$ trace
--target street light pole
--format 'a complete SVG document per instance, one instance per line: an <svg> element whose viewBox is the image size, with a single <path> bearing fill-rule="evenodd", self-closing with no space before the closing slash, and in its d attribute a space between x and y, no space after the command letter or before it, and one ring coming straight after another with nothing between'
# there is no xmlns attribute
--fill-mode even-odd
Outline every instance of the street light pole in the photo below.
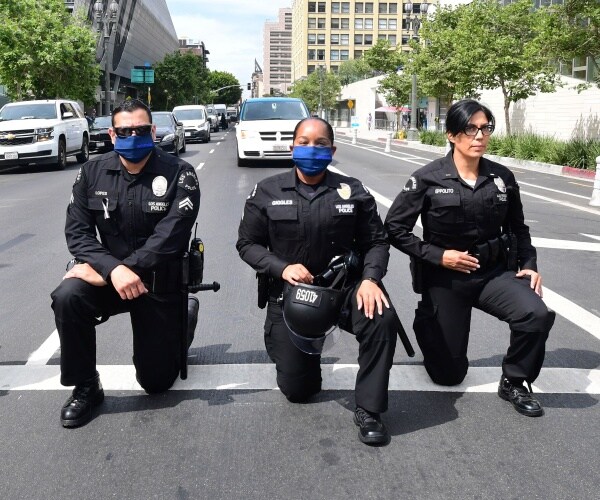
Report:
<svg viewBox="0 0 600 500"><path fill-rule="evenodd" d="M417 127L417 109L418 105L417 84L417 76L413 67L411 91L411 105L410 126L407 135L407 140L411 141L415 141L419 140L419 135ZM406 19L407 23L410 23L410 29L413 33L413 36L417 36L420 26L421 21L414 13L412 19L409 14ZM404 3L404 9L407 14L411 13L413 9L413 3ZM428 4L422 3L420 6L420 10L421 14L425 14L428 9Z"/></svg>
<svg viewBox="0 0 600 500"><path fill-rule="evenodd" d="M98 32L102 34L103 38L103 45L105 62L104 77L104 87L105 91L104 108L103 115L109 115L111 111L110 108L111 103L110 86L110 67L108 49L108 45L113 25L117 22L117 13L119 9L119 4L114 0L109 4L108 9L104 11L103 1L97 0L94 5L94 14L95 20L98 26Z"/></svg>

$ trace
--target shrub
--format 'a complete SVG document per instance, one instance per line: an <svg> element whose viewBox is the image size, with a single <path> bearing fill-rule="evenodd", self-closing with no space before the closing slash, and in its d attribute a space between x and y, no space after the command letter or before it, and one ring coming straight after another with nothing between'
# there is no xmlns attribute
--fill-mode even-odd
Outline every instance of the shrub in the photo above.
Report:
<svg viewBox="0 0 600 500"><path fill-rule="evenodd" d="M445 133L440 131L426 130L422 130L419 132L419 136L421 143L426 144L444 147L446 144L447 138Z"/></svg>

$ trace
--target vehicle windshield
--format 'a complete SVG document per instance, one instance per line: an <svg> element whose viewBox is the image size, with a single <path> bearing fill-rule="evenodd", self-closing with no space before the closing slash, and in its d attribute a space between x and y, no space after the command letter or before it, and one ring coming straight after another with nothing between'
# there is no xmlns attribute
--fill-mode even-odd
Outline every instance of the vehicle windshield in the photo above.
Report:
<svg viewBox="0 0 600 500"><path fill-rule="evenodd" d="M169 114L163 114L153 113L152 118L155 125L163 127L169 127L173 125L173 123L171 119L170 118Z"/></svg>
<svg viewBox="0 0 600 500"><path fill-rule="evenodd" d="M99 116L94 119L91 126L91 129L98 129L109 128L112 126L111 117L109 116Z"/></svg>
<svg viewBox="0 0 600 500"><path fill-rule="evenodd" d="M0 120L4 121L24 119L57 119L56 106L52 103L33 103L31 104L25 104L13 105L7 104L0 112Z"/></svg>
<svg viewBox="0 0 600 500"><path fill-rule="evenodd" d="M302 101L270 100L260 101L248 102L244 105L240 120L246 121L269 120L300 120L309 116L308 110Z"/></svg>
<svg viewBox="0 0 600 500"><path fill-rule="evenodd" d="M177 110L175 113L178 120L201 120L205 119L204 114L202 109L184 109L180 110Z"/></svg>

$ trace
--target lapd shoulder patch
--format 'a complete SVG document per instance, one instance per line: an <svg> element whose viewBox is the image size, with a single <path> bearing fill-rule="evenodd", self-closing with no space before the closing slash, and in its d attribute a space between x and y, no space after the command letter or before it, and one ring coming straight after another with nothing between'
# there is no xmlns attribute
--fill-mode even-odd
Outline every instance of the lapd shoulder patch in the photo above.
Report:
<svg viewBox="0 0 600 500"><path fill-rule="evenodd" d="M405 192L416 191L417 189L417 181L415 177L411 176L403 188L404 193Z"/></svg>
<svg viewBox="0 0 600 500"><path fill-rule="evenodd" d="M188 192L195 192L198 188L198 180L196 174L193 170L186 170L179 175L178 182L178 187L182 188Z"/></svg>
<svg viewBox="0 0 600 500"><path fill-rule="evenodd" d="M248 196L247 199L253 199L255 197L257 189L257 185L256 183L252 191Z"/></svg>

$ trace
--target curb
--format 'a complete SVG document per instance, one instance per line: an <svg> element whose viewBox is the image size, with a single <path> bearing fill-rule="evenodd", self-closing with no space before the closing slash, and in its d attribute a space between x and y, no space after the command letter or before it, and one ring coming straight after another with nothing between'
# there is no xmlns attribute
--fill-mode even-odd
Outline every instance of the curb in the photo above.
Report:
<svg viewBox="0 0 600 500"><path fill-rule="evenodd" d="M580 169L572 167L550 164L545 163L500 156L490 154L486 154L485 157L509 167L514 167L558 176L569 177L593 181L595 178L595 171ZM391 144L399 146L409 147L413 149L437 153L444 155L447 148L436 146L423 144L419 142L413 142L405 140L393 139ZM380 142L385 142L388 138L378 137L371 138L361 137L364 140L370 140ZM336 134L350 137L350 134L340 130L336 130Z"/></svg>

